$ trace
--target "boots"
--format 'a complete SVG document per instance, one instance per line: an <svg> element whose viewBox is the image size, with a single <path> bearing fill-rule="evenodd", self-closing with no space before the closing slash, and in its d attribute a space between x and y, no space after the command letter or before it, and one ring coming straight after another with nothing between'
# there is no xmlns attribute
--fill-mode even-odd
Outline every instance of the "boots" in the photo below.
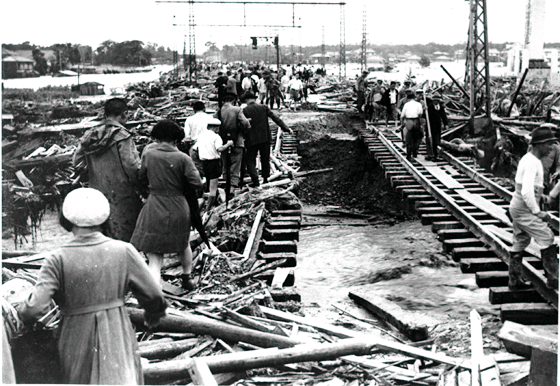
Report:
<svg viewBox="0 0 560 386"><path fill-rule="evenodd" d="M541 250L541 257L544 268L546 279L547 277L547 287L553 289L558 289L558 259L557 255L558 251L556 244L553 244L548 247Z"/></svg>
<svg viewBox="0 0 560 386"><path fill-rule="evenodd" d="M182 283L182 288L187 290L190 291L194 290L196 288L196 284L195 284L191 274L183 274L179 277L181 277Z"/></svg>
<svg viewBox="0 0 560 386"><path fill-rule="evenodd" d="M526 289L531 287L530 283L525 282L522 278L521 274L522 270L522 262L523 252L511 252L510 255L509 268L508 266L509 276L508 286L510 290L519 290Z"/></svg>

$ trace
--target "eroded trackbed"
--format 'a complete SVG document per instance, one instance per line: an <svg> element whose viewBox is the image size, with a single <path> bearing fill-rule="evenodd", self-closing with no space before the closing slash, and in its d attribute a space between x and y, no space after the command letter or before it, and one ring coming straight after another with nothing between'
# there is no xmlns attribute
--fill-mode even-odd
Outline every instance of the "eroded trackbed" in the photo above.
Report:
<svg viewBox="0 0 560 386"><path fill-rule="evenodd" d="M440 152L445 161L432 162L425 159L425 146L421 146L419 156L411 162L407 161L401 138L392 128L368 125L357 134L384 170L386 178L390 179L392 186L414 206L425 225L431 224L443 246L445 252L450 253L455 261L460 262L463 273L475 273L477 286L490 288L490 303L501 304L501 318L527 324L557 323L558 291L547 288L538 245L532 243L524 256L523 273L533 284L533 289L520 291L509 291L507 286L508 276L507 269L508 253L513 237L511 223L506 214L506 210L513 193L490 180L491 176L480 171L471 159L464 157L457 158L445 152ZM558 233L558 213L552 213L551 227Z"/></svg>

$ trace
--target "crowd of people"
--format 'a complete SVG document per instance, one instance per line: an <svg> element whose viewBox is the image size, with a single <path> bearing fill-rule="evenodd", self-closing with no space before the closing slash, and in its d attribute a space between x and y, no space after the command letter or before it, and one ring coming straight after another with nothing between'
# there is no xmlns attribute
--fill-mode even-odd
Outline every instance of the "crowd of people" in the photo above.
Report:
<svg viewBox="0 0 560 386"><path fill-rule="evenodd" d="M205 212L217 204L218 179L224 174L230 187L226 195L236 193L243 183L242 168L247 169L253 188L267 182L270 172L270 151L272 140L269 118L285 132L293 132L266 104L260 103L250 87L242 95L243 104L239 107L237 94L228 91L222 95L220 107L214 116L207 114L202 100L193 105L194 114L188 118L183 128L173 120L161 119L151 130L152 143L146 146L140 157L131 134L125 127L128 117L127 101L117 97L105 102L105 119L103 124L87 131L81 139L73 160L75 167L87 177L89 187L75 189L66 196L62 207L60 224L75 235L73 241L47 257L31 295L16 313L23 322L32 323L45 314L53 298L58 300L62 314L59 350L65 383L142 384L142 374L135 336L124 305L124 296L130 289L135 294L141 307L145 309L145 322L150 327L156 326L165 314L167 305L162 292L161 271L164 254L176 254L182 266L181 285L187 292L197 288L192 276L192 253L189 240L192 225L196 216L200 219L199 204ZM7 366L5 381L12 382L13 368ZM257 169L257 154L261 161L261 176ZM7 359L9 352L4 340L3 351ZM138 252L143 252L147 258L147 264Z"/></svg>
<svg viewBox="0 0 560 386"><path fill-rule="evenodd" d="M298 103L307 101L309 92L314 92L316 86L312 72L305 67L298 69L294 68L282 69L278 72L272 72L266 69L262 70L255 68L249 71L244 70L240 67L237 71L227 70L224 74L223 70L218 72L218 77L214 83L218 94L218 104L220 108L223 102L223 98L227 93L236 95L238 102L242 102L243 94L250 91L257 96L258 103L268 105L273 109L275 105L278 109L284 107L295 110Z"/></svg>
<svg viewBox="0 0 560 386"><path fill-rule="evenodd" d="M359 112L364 114L366 121L371 122L378 122L384 115L386 127L390 120L400 124L403 140L406 145L408 161L418 156L418 150L423 138L426 134L428 153L426 159L431 160L438 160L438 147L440 143L442 129L448 129L448 120L441 94L435 93L424 95L423 89L417 87L409 80L403 82L402 86L397 81L391 81L387 86L382 79L374 79L371 85L368 79L369 72L365 71L356 79L355 88L357 97L356 106Z"/></svg>

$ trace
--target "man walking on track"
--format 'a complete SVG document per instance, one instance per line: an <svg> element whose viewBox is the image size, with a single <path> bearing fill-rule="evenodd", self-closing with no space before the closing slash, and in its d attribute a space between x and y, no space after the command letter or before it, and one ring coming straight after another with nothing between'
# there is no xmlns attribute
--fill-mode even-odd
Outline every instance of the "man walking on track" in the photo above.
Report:
<svg viewBox="0 0 560 386"><path fill-rule="evenodd" d="M556 139L547 123L533 130L531 140L532 149L522 157L519 163L515 178L515 192L509 206L509 212L513 221L514 240L510 255L509 268L509 278L508 287L513 290L527 288L528 284L522 280L522 264L523 252L529 245L532 237L542 248L540 252L547 281L547 286L554 289L558 289L558 265L557 246L554 242L554 234L545 221L550 217L546 211L542 211L539 205L542 195L544 183L543 178L543 170L541 159L547 155Z"/></svg>
<svg viewBox="0 0 560 386"><path fill-rule="evenodd" d="M284 132L294 133L268 106L255 103L256 98L254 94L249 92L244 95L244 98L247 103L247 107L243 110L244 115L251 121L251 127L246 136L245 141L247 152L246 156L247 162L247 169L252 181L251 187L255 187L259 186L259 179L256 167L256 161L257 153L260 155L262 170L263 183L267 183L270 172L270 149L272 141L272 137L269 125L268 118L272 119Z"/></svg>
<svg viewBox="0 0 560 386"><path fill-rule="evenodd" d="M231 140L235 146L222 153L224 158L223 162L226 176L230 175L230 192L225 192L229 195L235 188L239 187L242 160L244 155L244 136L243 131L247 131L251 126L240 107L232 105L236 98L235 94L228 93L224 97L224 105L215 115L221 122L219 133L224 144Z"/></svg>
<svg viewBox="0 0 560 386"><path fill-rule="evenodd" d="M404 106L401 116L401 125L403 128L403 137L406 145L407 159L410 161L418 155L418 151L423 135L420 119L423 114L423 107L416 99L416 93L412 90L408 90L407 93L409 100Z"/></svg>

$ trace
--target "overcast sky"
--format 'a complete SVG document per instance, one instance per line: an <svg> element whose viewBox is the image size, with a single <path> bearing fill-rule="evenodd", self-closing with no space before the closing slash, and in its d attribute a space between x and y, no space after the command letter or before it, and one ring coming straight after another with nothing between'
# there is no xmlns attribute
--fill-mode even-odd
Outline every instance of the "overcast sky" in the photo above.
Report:
<svg viewBox="0 0 560 386"><path fill-rule="evenodd" d="M27 41L44 47L56 43L68 43L90 45L94 49L105 40L121 41L132 40L156 43L182 52L185 38L188 46L188 3L158 3L154 0L4 0L1 6L1 37L3 43L19 43ZM340 5L303 5L223 4L206 4L194 3L197 54L205 50L204 43L211 41L221 48L225 44L251 44L250 36L280 36L280 45L306 46L321 45L324 39L326 45L338 45L340 40ZM359 44L362 38L363 16L366 9L368 42L372 44L422 44L431 43L452 44L466 42L468 29L469 0L346 0L346 44ZM489 41L497 43L508 42L523 42L524 34L526 0L487 0ZM560 0L547 0L545 31L545 42L560 42L560 28L557 21L560 16ZM292 26L293 22L303 28L245 27L219 27L214 25L247 24Z"/></svg>

